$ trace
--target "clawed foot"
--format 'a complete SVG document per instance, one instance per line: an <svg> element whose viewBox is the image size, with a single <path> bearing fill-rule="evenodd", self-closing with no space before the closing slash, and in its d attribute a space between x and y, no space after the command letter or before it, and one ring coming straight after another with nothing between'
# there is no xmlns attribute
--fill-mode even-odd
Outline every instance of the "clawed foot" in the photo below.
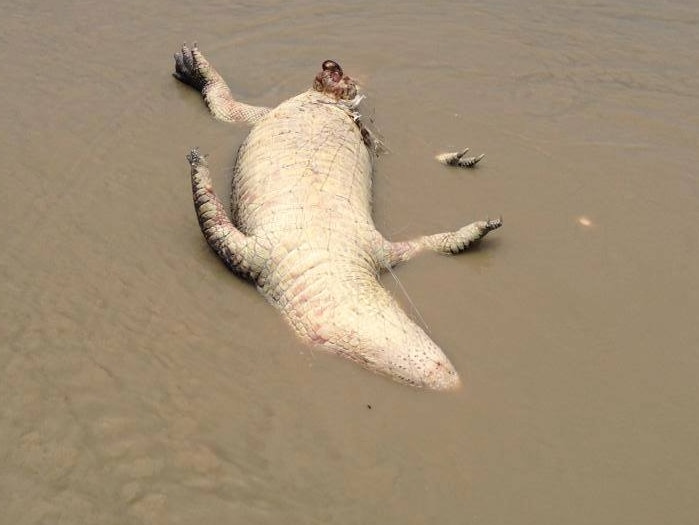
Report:
<svg viewBox="0 0 699 525"><path fill-rule="evenodd" d="M200 153L197 147L194 147L186 157L189 162L191 167L194 168L207 165L206 155Z"/></svg>
<svg viewBox="0 0 699 525"><path fill-rule="evenodd" d="M465 156L469 149L467 148L460 152L456 152L440 154L435 157L440 163L450 166L461 167L467 167L469 168L475 166L486 154L482 154L478 156Z"/></svg>
<svg viewBox="0 0 699 525"><path fill-rule="evenodd" d="M502 226L502 218L497 218L499 219L489 219L483 222L485 222L485 223L483 227L484 232L483 235L484 235L489 232L499 228Z"/></svg>
<svg viewBox="0 0 699 525"><path fill-rule="evenodd" d="M199 50L195 42L191 50L185 42L180 50L174 54L175 62L175 72L173 72L173 76L182 82L188 84L201 92L209 80L210 72L210 65Z"/></svg>
<svg viewBox="0 0 699 525"><path fill-rule="evenodd" d="M476 221L462 228L453 235L453 237L445 239L446 243L442 248L443 252L455 254L463 251L472 244L478 241L490 232L502 226L502 221L499 217L498 219L490 219L483 221Z"/></svg>
<svg viewBox="0 0 699 525"><path fill-rule="evenodd" d="M484 221L477 221L461 229L462 235L470 241L468 243L478 241L490 232L499 228L502 226L502 218L496 219L488 219Z"/></svg>

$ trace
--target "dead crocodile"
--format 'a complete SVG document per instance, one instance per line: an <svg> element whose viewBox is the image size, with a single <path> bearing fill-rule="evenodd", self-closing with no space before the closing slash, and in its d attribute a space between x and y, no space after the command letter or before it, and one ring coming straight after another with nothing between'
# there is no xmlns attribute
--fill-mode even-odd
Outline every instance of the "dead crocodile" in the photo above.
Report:
<svg viewBox="0 0 699 525"><path fill-rule="evenodd" d="M499 219L474 222L456 231L434 234L403 242L389 242L376 229L371 216L371 189L374 158L380 143L364 124L357 108L359 98L357 85L333 60L324 61L311 89L284 102L273 109L248 105L235 100L225 82L195 45L190 49L186 44L175 55L175 78L200 90L213 116L222 121L255 124L239 150L232 181L232 221L214 192L205 157L194 148L189 155L195 210L206 241L231 270L253 281L304 341L354 360L365 367L411 385L444 390L460 386L458 373L439 347L404 312L379 282L379 273L426 249L446 254L457 254L502 224ZM471 167L483 157L468 157L465 151L437 156L443 164Z"/></svg>

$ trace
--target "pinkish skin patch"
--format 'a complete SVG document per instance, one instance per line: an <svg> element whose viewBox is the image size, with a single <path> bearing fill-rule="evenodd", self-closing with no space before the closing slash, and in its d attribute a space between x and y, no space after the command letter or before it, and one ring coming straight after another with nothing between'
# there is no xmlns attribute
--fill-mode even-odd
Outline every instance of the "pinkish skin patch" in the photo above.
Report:
<svg viewBox="0 0 699 525"><path fill-rule="evenodd" d="M312 329L308 334L308 338L310 343L315 345L322 346L326 344L329 340L329 338L323 331L322 326L317 326Z"/></svg>
<svg viewBox="0 0 699 525"><path fill-rule="evenodd" d="M330 326L326 321L326 315L328 311L327 305L320 302L314 294L309 294L306 289L307 287L302 283L298 283L287 291L288 296L294 298L289 300L288 304L303 304L303 308L293 308L287 312L289 315L294 317L292 324L300 337L309 341L310 343L322 346L329 341L331 334L329 330ZM302 316L296 312L307 311L308 313Z"/></svg>

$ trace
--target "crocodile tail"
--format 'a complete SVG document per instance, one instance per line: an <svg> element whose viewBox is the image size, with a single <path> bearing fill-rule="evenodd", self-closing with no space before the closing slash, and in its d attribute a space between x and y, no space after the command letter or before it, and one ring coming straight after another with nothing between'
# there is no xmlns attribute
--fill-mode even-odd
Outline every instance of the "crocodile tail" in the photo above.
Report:
<svg viewBox="0 0 699 525"><path fill-rule="evenodd" d="M415 386L436 390L450 390L458 388L461 383L457 372L445 354L417 324L407 316L395 300L377 281L370 296L372 302L361 301L343 306L343 318L349 318L348 325L355 327L353 331L354 339L344 339L333 342L338 352L358 361L368 368L389 376L398 381Z"/></svg>
<svg viewBox="0 0 699 525"><path fill-rule="evenodd" d="M300 336L315 345L348 358L371 370L413 386L436 390L453 390L460 386L461 382L455 369L444 353L417 324L408 317L395 300L374 276L338 283L336 275L332 282L315 281L313 285L319 293L298 294L282 308L285 317Z"/></svg>

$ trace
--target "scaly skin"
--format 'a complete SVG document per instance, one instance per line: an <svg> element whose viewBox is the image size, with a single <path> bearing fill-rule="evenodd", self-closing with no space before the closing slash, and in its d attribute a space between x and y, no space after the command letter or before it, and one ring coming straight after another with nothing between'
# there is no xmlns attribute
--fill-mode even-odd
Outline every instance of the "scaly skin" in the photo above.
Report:
<svg viewBox="0 0 699 525"><path fill-rule="evenodd" d="M278 309L297 334L307 342L350 358L366 367L410 385L441 390L453 389L461 385L457 372L439 347L406 315L377 279L382 270L405 261L424 249L456 254L501 225L499 220L477 221L455 232L447 232L396 243L388 241L376 230L371 215L371 180L374 150L355 112L356 85L333 60L324 62L311 90L290 99L271 110L242 104L234 99L224 82L195 46L176 53L176 78L202 91L214 117L256 124L239 150L233 178L231 222L213 190L205 158L196 149L189 153L195 209L206 241L231 269L255 282L261 293ZM462 152L451 154L456 160L451 165L470 166Z"/></svg>

